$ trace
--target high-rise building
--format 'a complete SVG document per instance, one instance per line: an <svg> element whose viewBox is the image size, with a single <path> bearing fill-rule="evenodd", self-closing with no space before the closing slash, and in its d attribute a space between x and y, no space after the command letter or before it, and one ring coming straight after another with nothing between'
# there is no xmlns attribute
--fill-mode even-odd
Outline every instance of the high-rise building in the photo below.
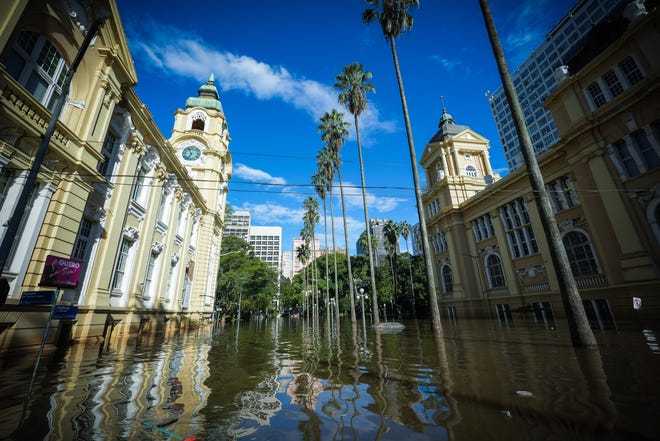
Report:
<svg viewBox="0 0 660 441"><path fill-rule="evenodd" d="M250 226L250 232L248 241L253 248L255 257L259 258L260 260L269 264L279 272L281 267L281 246L282 228L278 226Z"/></svg>
<svg viewBox="0 0 660 441"><path fill-rule="evenodd" d="M242 211L234 211L230 217L226 221L225 229L223 231L223 236L236 236L248 241L249 239L251 220L251 216L250 211L244 210Z"/></svg>
<svg viewBox="0 0 660 441"><path fill-rule="evenodd" d="M293 275L293 251L282 251L281 275L288 279L292 279Z"/></svg>
<svg viewBox="0 0 660 441"><path fill-rule="evenodd" d="M596 23L600 22L607 16L623 8L630 1L614 0L579 0L547 35L544 40L512 74L512 79L521 104L529 134L536 154L546 150L555 144L559 138L555 122L549 111L540 106L555 89L563 73L563 67L568 60L587 43L584 38ZM506 96L501 85L494 93L487 94L508 166L512 171L524 164L519 142Z"/></svg>
<svg viewBox="0 0 660 441"><path fill-rule="evenodd" d="M388 253L385 247L384 228L387 220L383 219L370 219L370 223L371 227L370 231L372 238L375 242L376 246L374 251L375 257L374 265L379 266L383 259L387 258ZM359 239L356 243L356 254L361 255L367 255L367 250L364 250L361 245ZM397 240L396 248L396 252L399 253L399 245Z"/></svg>

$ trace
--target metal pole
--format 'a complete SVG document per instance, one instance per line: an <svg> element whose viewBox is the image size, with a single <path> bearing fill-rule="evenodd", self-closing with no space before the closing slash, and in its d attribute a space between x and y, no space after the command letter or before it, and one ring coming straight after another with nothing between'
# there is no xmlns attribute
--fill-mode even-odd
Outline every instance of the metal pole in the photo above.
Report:
<svg viewBox="0 0 660 441"><path fill-rule="evenodd" d="M37 176L46 153L67 96L69 92L72 78L78 67L92 40L95 36L100 27L109 17L108 11L103 11L91 26L66 76L62 89L62 93L57 100L51 116L49 124L45 132L27 177L7 225L5 233L0 246L0 270L4 271L4 269L24 212L22 211L26 205L30 194L36 182Z"/></svg>

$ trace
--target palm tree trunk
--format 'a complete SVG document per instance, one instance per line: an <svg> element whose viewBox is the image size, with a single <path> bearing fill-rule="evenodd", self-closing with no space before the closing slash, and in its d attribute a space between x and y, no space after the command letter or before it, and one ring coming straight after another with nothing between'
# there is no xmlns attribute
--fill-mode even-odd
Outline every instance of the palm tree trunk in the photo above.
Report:
<svg viewBox="0 0 660 441"><path fill-rule="evenodd" d="M374 306L373 323L375 325L379 324L378 301L376 282L374 265L372 241L371 242L370 222L368 214L368 210L366 194L366 187L364 169L358 121L357 115L354 115L354 122L356 130L357 145L358 151L361 176L361 188L362 192L364 216L365 220L368 246L369 265L371 284L372 302Z"/></svg>
<svg viewBox="0 0 660 441"><path fill-rule="evenodd" d="M337 258L336 247L335 234L334 219L332 186L330 192L330 208L331 218L332 240L333 251L334 273L335 299L335 319L337 332L339 332L340 319L339 316L339 300L338 277Z"/></svg>
<svg viewBox="0 0 660 441"><path fill-rule="evenodd" d="M352 271L350 257L350 250L348 236L346 217L345 200L344 198L343 183L339 167L338 166L337 171L339 181L343 215L343 222L345 239L346 249L346 253L348 277L349 289L351 322L354 326L357 323L354 299L354 288Z"/></svg>
<svg viewBox="0 0 660 441"><path fill-rule="evenodd" d="M389 38L390 42L402 105L407 136L413 176L416 201L422 239L422 245L425 261L427 280L432 318L433 330L437 333L443 332L441 323L434 278L433 265L429 244L426 222L421 194L417 161L414 145L405 95L394 38Z"/></svg>
<svg viewBox="0 0 660 441"><path fill-rule="evenodd" d="M330 315L329 292L329 273L328 250L328 243L327 220L327 215L326 198L323 199L324 217L324 226L325 248L325 277L326 281L325 300L325 308L326 324L326 328L329 334L330 326Z"/></svg>
<svg viewBox="0 0 660 441"><path fill-rule="evenodd" d="M571 338L574 346L592 349L597 349L597 342L589 324L570 264L544 184L543 179L524 120L523 114L511 79L490 8L487 0L479 0L494 55L513 118L536 204L539 210L541 221L549 248L553 265L556 270L561 296L568 322Z"/></svg>
<svg viewBox="0 0 660 441"><path fill-rule="evenodd" d="M417 320L416 315L415 297L414 286L412 270L412 255L409 250L408 239L409 238L405 237L406 245L406 250L409 256L409 272L411 291L411 304L413 315L413 319Z"/></svg>

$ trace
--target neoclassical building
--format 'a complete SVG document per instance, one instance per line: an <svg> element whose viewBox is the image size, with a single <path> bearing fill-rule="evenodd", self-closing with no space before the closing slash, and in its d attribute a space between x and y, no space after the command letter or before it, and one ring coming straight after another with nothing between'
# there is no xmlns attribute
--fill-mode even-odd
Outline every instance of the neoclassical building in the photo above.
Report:
<svg viewBox="0 0 660 441"><path fill-rule="evenodd" d="M61 293L60 304L79 306L76 317L54 321L49 338L51 342L104 336L110 327L117 332L144 331L188 320L197 321L210 318L214 308L218 260L231 161L227 123L212 75L176 114L171 137L166 140L134 90L137 78L115 0L8 0L2 3L3 17L0 21L0 235L4 237L7 221L16 209L24 213L2 276L10 287L0 307L0 349L39 343L47 317L47 307L19 304L24 292L48 289L38 286L47 256L52 255L79 260L83 264L78 285ZM93 21L104 10L111 13L90 45L72 79L71 86L26 207L15 206L57 99L62 95L63 81Z"/></svg>
<svg viewBox="0 0 660 441"><path fill-rule="evenodd" d="M657 6L646 12L640 2L632 2L621 14L597 25L577 46L582 48L558 72L560 83L544 104L556 120L560 142L537 157L571 265L588 316L594 327L611 327L621 320L660 319L660 107L659 77L660 61ZM545 322L564 315L558 283L533 193L525 169L521 168L500 179L491 172L488 156L488 142L467 127L459 125L443 110L440 129L427 145L421 161L429 188L423 196L441 310L449 317L490 316L505 321L524 315Z"/></svg>

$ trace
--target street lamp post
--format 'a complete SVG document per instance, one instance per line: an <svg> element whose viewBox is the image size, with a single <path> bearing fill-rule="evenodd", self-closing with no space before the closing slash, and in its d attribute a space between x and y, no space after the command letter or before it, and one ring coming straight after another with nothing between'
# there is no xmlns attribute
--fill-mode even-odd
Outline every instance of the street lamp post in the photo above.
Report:
<svg viewBox="0 0 660 441"><path fill-rule="evenodd" d="M364 324L366 324L365 317L364 302L364 298L365 296L364 291L365 291L363 287L361 287L359 288L360 296L359 294L361 304L362 314L362 319Z"/></svg>

